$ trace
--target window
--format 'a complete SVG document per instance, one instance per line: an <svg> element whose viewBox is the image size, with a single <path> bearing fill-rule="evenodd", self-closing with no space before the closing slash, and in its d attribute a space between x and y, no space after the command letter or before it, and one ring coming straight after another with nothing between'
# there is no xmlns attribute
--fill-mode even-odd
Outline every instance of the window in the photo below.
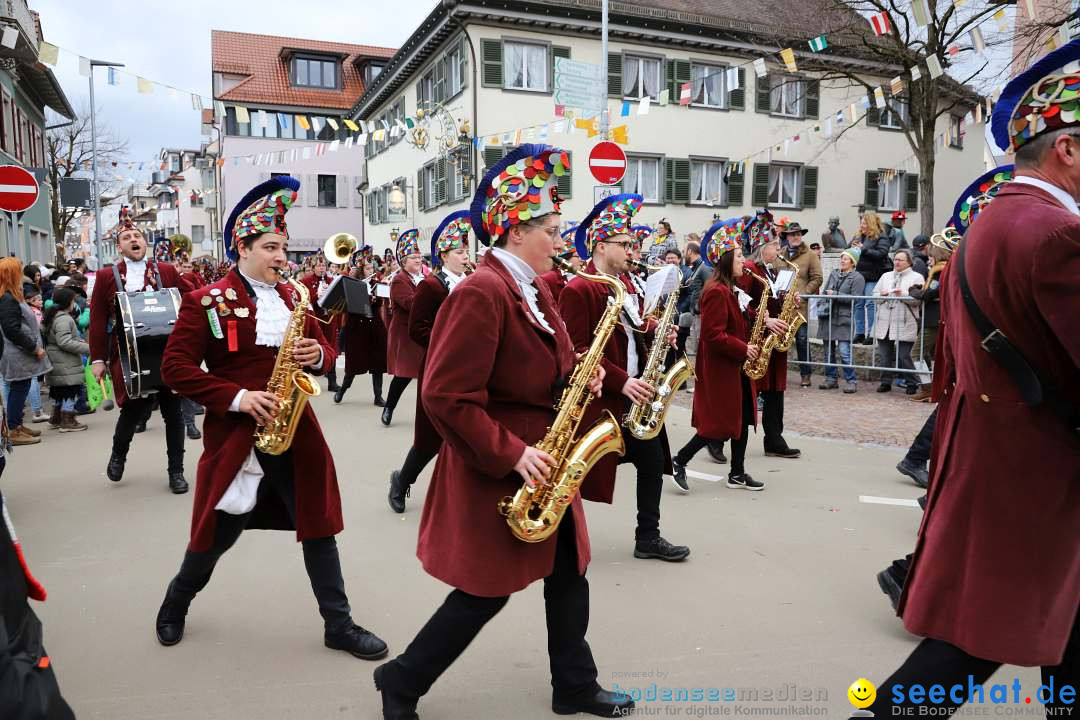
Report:
<svg viewBox="0 0 1080 720"><path fill-rule="evenodd" d="M193 191L188 197L190 205L193 207L200 207L204 206L204 197L201 195Z"/></svg>
<svg viewBox="0 0 1080 720"><path fill-rule="evenodd" d="M504 42L503 47L504 88L521 90L546 91L548 87L548 76L549 58L547 45L528 44L519 42Z"/></svg>
<svg viewBox="0 0 1080 720"><path fill-rule="evenodd" d="M691 63L692 103L698 106L717 108L727 108L726 68L722 66Z"/></svg>
<svg viewBox="0 0 1080 720"><path fill-rule="evenodd" d="M179 154L169 154L169 165L171 173L178 173L182 171L181 163L181 159Z"/></svg>
<svg viewBox="0 0 1080 720"><path fill-rule="evenodd" d="M364 86L367 87L374 83L377 78L384 68L386 64L378 63L369 63L364 67L363 74Z"/></svg>
<svg viewBox="0 0 1080 720"><path fill-rule="evenodd" d="M692 160L690 165L691 175L691 185L690 202L695 204L718 205L727 205L724 177L725 162L721 161Z"/></svg>
<svg viewBox="0 0 1080 720"><path fill-rule="evenodd" d="M866 170L864 206L883 211L905 210L910 212L918 210L919 194L919 176L915 173L899 172L892 170Z"/></svg>
<svg viewBox="0 0 1080 720"><path fill-rule="evenodd" d="M336 185L337 179L335 175L327 175L321 174L317 176L318 200L318 207L337 207L337 198Z"/></svg>
<svg viewBox="0 0 1080 720"><path fill-rule="evenodd" d="M334 89L339 88L338 75L338 61L309 57L299 56L292 59L292 77L294 86Z"/></svg>
<svg viewBox="0 0 1080 720"><path fill-rule="evenodd" d="M250 118L250 133L252 137L278 138L279 133L277 113L263 110L249 110ZM262 125L265 121L265 127Z"/></svg>
<svg viewBox="0 0 1080 720"><path fill-rule="evenodd" d="M447 186L448 198L451 203L461 200L469 196L471 182L471 147L466 146L458 148L452 151L448 159L448 167Z"/></svg>
<svg viewBox="0 0 1080 720"><path fill-rule="evenodd" d="M964 122L962 117L957 115L950 115L949 120L949 147L959 149L963 149L963 139L965 132Z"/></svg>
<svg viewBox="0 0 1080 720"><path fill-rule="evenodd" d="M626 170L622 184L623 192L640 194L646 202L661 202L660 195L661 182L660 177L660 158L652 157L640 157L628 156Z"/></svg>
<svg viewBox="0 0 1080 720"><path fill-rule="evenodd" d="M446 99L454 98L465 87L465 69L463 40L459 40L447 53L443 60L446 70L445 76L446 80Z"/></svg>
<svg viewBox="0 0 1080 720"><path fill-rule="evenodd" d="M0 145L4 151L12 153L12 130L13 126L11 121L12 105L12 98L6 87L0 86L0 94L2 94L2 108L0 108Z"/></svg>
<svg viewBox="0 0 1080 720"><path fill-rule="evenodd" d="M768 180L768 205L779 207L796 207L798 203L798 188L799 168L796 166L770 165Z"/></svg>
<svg viewBox="0 0 1080 720"><path fill-rule="evenodd" d="M423 106L429 106L435 102L434 85L434 71L429 71L419 80L417 90L418 105Z"/></svg>
<svg viewBox="0 0 1080 720"><path fill-rule="evenodd" d="M205 226L201 225L191 225L191 234L190 239L191 239L193 248L202 244L205 239Z"/></svg>
<svg viewBox="0 0 1080 720"><path fill-rule="evenodd" d="M878 181L878 210L896 211L902 208L901 204L903 188L902 185L902 175L898 173L880 173Z"/></svg>
<svg viewBox="0 0 1080 720"><path fill-rule="evenodd" d="M419 176L420 180L419 193L419 205L422 210L426 210L437 206L436 189L436 177L437 173L436 162L433 161L421 168Z"/></svg>
<svg viewBox="0 0 1080 720"><path fill-rule="evenodd" d="M622 67L623 97L638 99L648 96L654 101L658 101L661 84L662 61L657 58L650 58L624 54Z"/></svg>
<svg viewBox="0 0 1080 720"><path fill-rule="evenodd" d="M803 80L794 76L770 74L770 113L778 115L792 117L801 117L803 113L803 106L804 84Z"/></svg>
<svg viewBox="0 0 1080 720"><path fill-rule="evenodd" d="M888 97L887 100L887 107L880 110L879 123L880 127L899 130L902 129L902 122L906 122L909 116L909 104L907 99L903 98Z"/></svg>

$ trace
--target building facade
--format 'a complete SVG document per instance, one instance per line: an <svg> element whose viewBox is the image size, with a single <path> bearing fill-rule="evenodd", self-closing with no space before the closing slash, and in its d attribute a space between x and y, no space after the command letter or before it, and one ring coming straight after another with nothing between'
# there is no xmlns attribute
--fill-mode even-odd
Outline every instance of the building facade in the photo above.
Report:
<svg viewBox="0 0 1080 720"><path fill-rule="evenodd" d="M557 135L549 124L558 121L554 71L558 57L601 65L599 0L567 0L556 14L543 3L469 0L439 4L407 41L353 108L353 119L385 128L423 108L440 107L482 140L478 148L466 144L452 153L416 148L406 132L367 142L366 234L377 248L388 246L391 229L417 226L427 236L447 213L467 207L477 176L517 142L545 142L569 149L574 170L562 183L564 222L580 220L600 197L613 191L638 192L647 199L639 220L650 225L667 218L678 235L705 230L714 219L746 214L764 206L801 223L814 237L835 214L850 237L856 230L859 207L876 207L884 216L905 209L911 228L919 223L918 166L896 116L908 112L902 96L889 99L886 109L860 110L858 123L836 124L837 113L865 98L866 89L824 80L820 72L791 72L769 61L766 74L759 78L751 62L762 55L741 36L754 19L700 15L703 4L682 0L611 3L606 88L612 126L627 125L627 169L621 184L613 189L594 182L587 168L587 154L599 139L578 128ZM950 127L952 143L938 150L933 216L940 225L949 216L956 196L982 169L983 151L980 132L965 143L964 110L940 118L939 133ZM833 59L848 68L866 66L866 81L879 85L899 71L860 60ZM395 216L386 202L395 185L406 192L407 209ZM680 90L689 82L691 104L679 105ZM814 36L816 20L808 10L807 37ZM651 98L647 114L638 114L643 96ZM796 58L806 61L812 54L796 50Z"/></svg>

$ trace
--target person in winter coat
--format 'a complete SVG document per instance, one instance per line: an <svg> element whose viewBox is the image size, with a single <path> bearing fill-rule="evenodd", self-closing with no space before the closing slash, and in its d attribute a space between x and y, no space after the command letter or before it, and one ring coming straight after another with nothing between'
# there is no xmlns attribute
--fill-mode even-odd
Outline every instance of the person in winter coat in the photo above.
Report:
<svg viewBox="0 0 1080 720"><path fill-rule="evenodd" d="M882 369L878 392L890 392L894 373L886 368L899 367L914 370L911 352L920 329L918 299L883 301L877 311L877 320L875 326L879 364ZM924 284L925 279L911 268L912 258L909 250L899 250L894 258L894 270L883 274L877 283L874 292L875 296L891 298L908 298L913 286ZM913 374L906 378L906 393L913 396L917 391L917 384Z"/></svg>
<svg viewBox="0 0 1080 720"><path fill-rule="evenodd" d="M48 371L51 366L42 344L39 326L31 308L23 301L22 288L23 271L19 259L11 257L0 259L0 326L5 340L3 354L0 358L0 373L10 385L7 397L8 425L13 446L40 443L40 432L23 426L24 408L33 378Z"/></svg>
<svg viewBox="0 0 1080 720"><path fill-rule="evenodd" d="M53 368L48 375L50 395L54 402L52 416L49 421L50 425L59 429L61 433L86 430L88 426L76 420L75 405L85 381L82 357L89 354L89 344L80 337L74 314L78 312L75 301L76 293L65 286L54 290L52 304L46 311L44 320L46 349Z"/></svg>
<svg viewBox="0 0 1080 720"><path fill-rule="evenodd" d="M788 222L780 231L781 243L787 245L786 260L797 267L793 290L803 297L799 303L799 309L805 318L808 311L808 301L804 295L816 294L821 287L823 274L820 260L815 252L810 251L803 239L807 231L796 222ZM808 326L804 323L796 332L795 343L801 379L801 387L810 387L812 370L809 364Z"/></svg>
<svg viewBox="0 0 1080 720"><path fill-rule="evenodd" d="M856 269L865 279L865 295L871 296L878 281L884 272L890 269L889 253L891 242L884 229L878 215L872 211L868 211L861 217L859 232L852 240L851 246L860 248L860 255ZM868 299L854 302L855 344L873 344L872 339L876 308L873 300Z"/></svg>
<svg viewBox="0 0 1080 720"><path fill-rule="evenodd" d="M931 245L928 257L932 265L927 274L925 284L913 286L909 291L911 296L922 302L923 325L918 356L930 366L934 361L938 331L941 320L940 305L940 287L941 275L951 254L948 249ZM930 402L931 385L921 385L918 392L909 399L918 402ZM914 270L919 261L916 255Z"/></svg>
<svg viewBox="0 0 1080 720"><path fill-rule="evenodd" d="M825 300L829 305L819 307L818 337L822 340L826 348L825 357L827 363L832 363L837 356L844 365L845 393L854 393L857 389L856 373L852 365L852 300ZM841 253L840 267L832 271L822 293L826 295L863 295L865 284L863 276L855 270L860 252L858 248L848 248ZM826 381L819 385L819 389L835 389L839 387L837 367L829 364L825 370Z"/></svg>

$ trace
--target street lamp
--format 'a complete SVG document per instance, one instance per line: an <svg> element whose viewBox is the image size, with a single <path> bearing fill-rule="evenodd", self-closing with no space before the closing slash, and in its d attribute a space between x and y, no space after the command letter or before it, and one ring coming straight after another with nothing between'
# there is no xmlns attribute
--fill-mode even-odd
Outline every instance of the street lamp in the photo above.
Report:
<svg viewBox="0 0 1080 720"><path fill-rule="evenodd" d="M113 67L123 67L123 64L106 61L95 60L91 59L90 64L89 85L92 143L92 182L94 198L95 218L95 250L99 265L103 264L101 244L101 224L100 195L98 187L97 165L96 128L96 108L94 96L94 68L98 66Z"/></svg>
<svg viewBox="0 0 1080 720"><path fill-rule="evenodd" d="M395 183L387 194L387 207L388 211L398 214L403 213L406 209L407 198L402 189Z"/></svg>

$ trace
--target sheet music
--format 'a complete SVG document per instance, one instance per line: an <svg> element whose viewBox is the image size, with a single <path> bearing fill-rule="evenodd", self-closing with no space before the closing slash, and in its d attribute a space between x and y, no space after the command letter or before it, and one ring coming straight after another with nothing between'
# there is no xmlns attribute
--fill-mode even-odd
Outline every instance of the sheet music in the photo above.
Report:
<svg viewBox="0 0 1080 720"><path fill-rule="evenodd" d="M773 283L773 294L776 298L780 292L784 292L792 288L796 276L793 270L785 268L777 271L776 278Z"/></svg>

